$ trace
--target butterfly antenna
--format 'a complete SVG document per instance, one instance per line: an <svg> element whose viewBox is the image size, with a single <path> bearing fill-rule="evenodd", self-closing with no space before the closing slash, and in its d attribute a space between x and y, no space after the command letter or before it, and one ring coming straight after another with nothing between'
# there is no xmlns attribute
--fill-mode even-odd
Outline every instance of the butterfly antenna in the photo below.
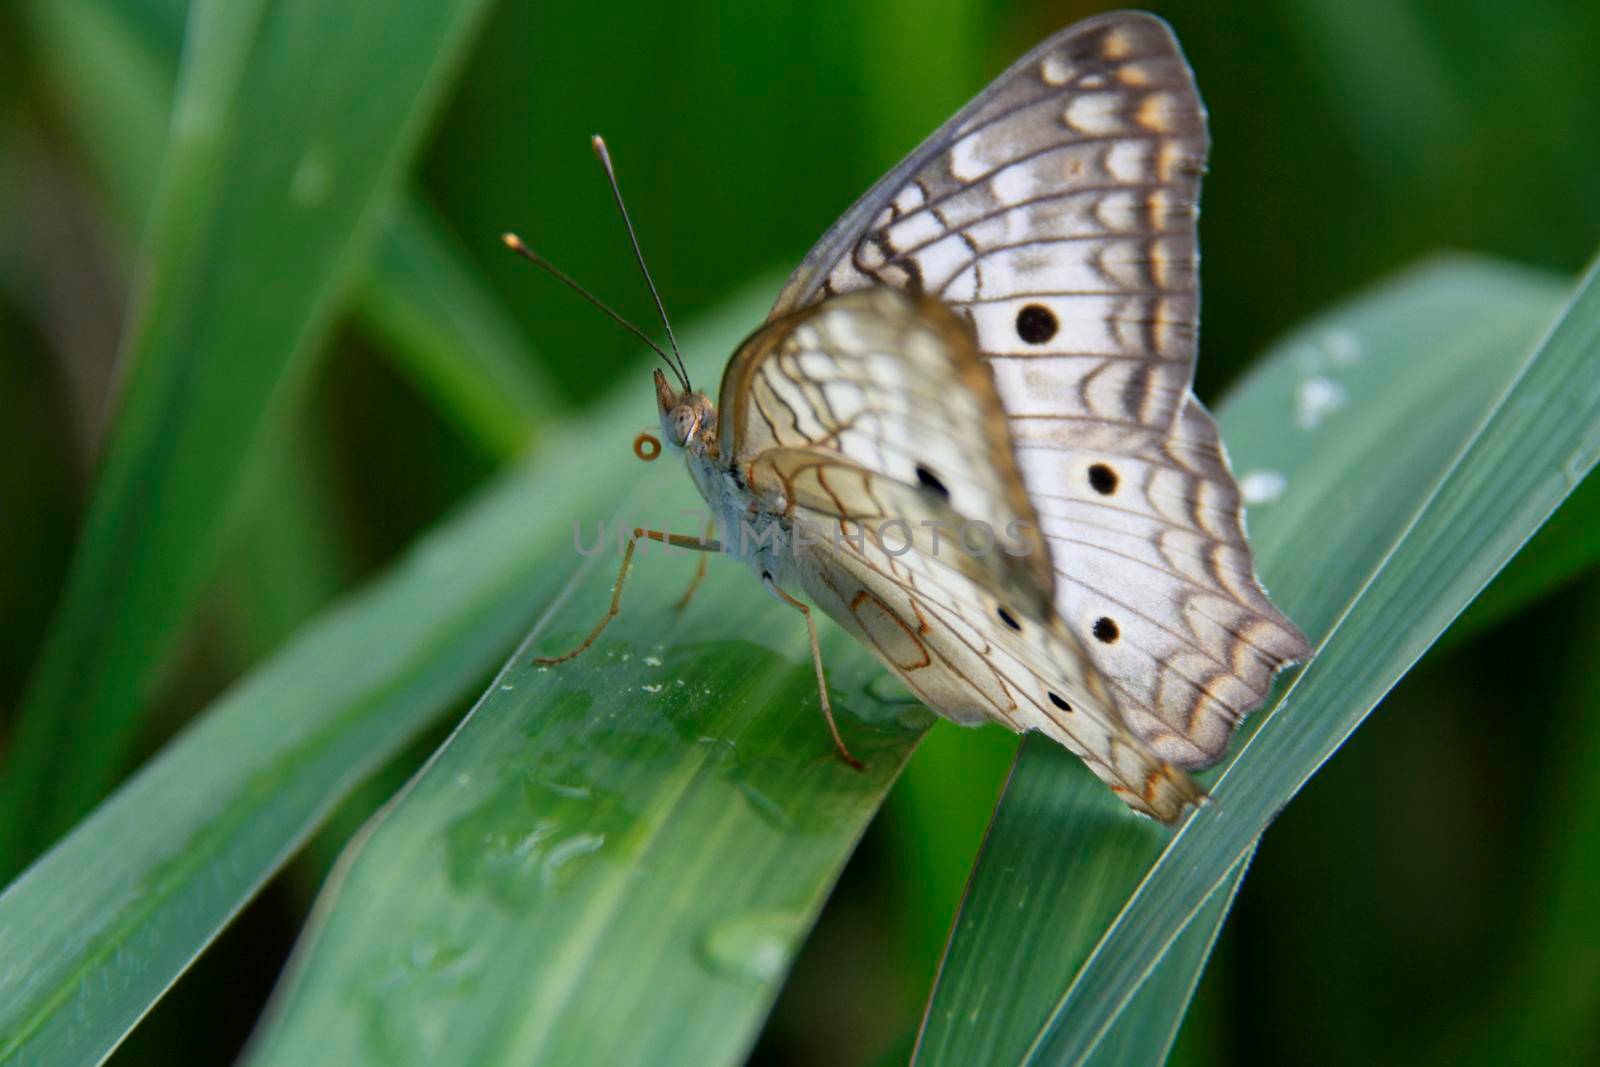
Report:
<svg viewBox="0 0 1600 1067"><path fill-rule="evenodd" d="M682 381L686 391L690 388L686 369L663 303L645 262L631 219L625 205L606 144L598 133L591 137L592 146L606 173L619 212L625 224L636 259L664 325L672 350L678 361L675 370Z"/></svg>
<svg viewBox="0 0 1600 1067"><path fill-rule="evenodd" d="M658 355L682 378L682 373L667 354L640 329L614 311L581 285L542 256L527 246L516 234L508 232L502 235L502 241L510 249L548 273L578 294L640 340ZM685 376L683 382L686 391L690 387Z"/></svg>

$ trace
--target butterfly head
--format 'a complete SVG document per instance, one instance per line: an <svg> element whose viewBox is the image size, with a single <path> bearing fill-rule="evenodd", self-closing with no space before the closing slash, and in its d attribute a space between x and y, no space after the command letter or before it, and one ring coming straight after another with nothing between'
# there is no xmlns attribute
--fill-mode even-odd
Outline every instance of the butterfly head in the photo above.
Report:
<svg viewBox="0 0 1600 1067"><path fill-rule="evenodd" d="M671 446L699 454L715 452L717 421L715 409L709 398L702 393L686 389L680 392L673 389L662 372L657 370L654 376L663 440Z"/></svg>

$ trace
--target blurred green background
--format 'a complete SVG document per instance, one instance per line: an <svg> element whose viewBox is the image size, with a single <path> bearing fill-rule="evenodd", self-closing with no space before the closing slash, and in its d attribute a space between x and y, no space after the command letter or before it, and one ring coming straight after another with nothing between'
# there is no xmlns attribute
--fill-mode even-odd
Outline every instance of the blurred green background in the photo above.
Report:
<svg viewBox="0 0 1600 1067"><path fill-rule="evenodd" d="M199 707L329 601L377 570L558 416L636 379L642 426L651 416L648 376L629 341L583 303L503 252L496 235L511 228L634 320L654 319L586 138L604 132L664 301L678 322L715 307L747 281L786 270L861 191L1016 56L1054 29L1106 8L1077 3L886 0L867 4L689 3L626 8L503 0L480 27L424 141L409 203L502 303L519 392L495 435L471 428L389 344L404 308L348 314L311 367L292 411L287 456L257 478L265 506L226 538L221 574L139 734L139 755L152 753ZM1600 684L1590 671L1600 627L1595 579L1582 578L1501 624L1437 649L1274 826L1246 882L1174 1055L1181 1063L1501 1060L1600 1042L1600 921L1584 903L1600 872ZM1152 5L1176 27L1211 114L1213 146L1201 217L1205 308L1198 393L1216 398L1270 340L1309 313L1438 248L1476 249L1572 276L1600 242L1600 64L1600 6L1545 0L1516 5L1407 0L1216 0ZM0 10L0 716L17 704L60 592L118 382L116 357L186 20L184 0L34 1ZM761 1063L879 1063L905 1057L953 910L1015 742L1002 733L937 726L854 858L786 986L754 1056ZM242 1045L337 848L431 747L424 743L384 772L246 911L115 1056L116 1063L223 1062Z"/></svg>

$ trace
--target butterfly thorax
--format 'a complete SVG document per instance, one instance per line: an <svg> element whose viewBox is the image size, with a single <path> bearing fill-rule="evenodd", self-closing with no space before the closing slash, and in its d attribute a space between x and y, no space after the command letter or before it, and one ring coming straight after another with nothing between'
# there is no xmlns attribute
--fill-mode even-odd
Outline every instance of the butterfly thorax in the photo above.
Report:
<svg viewBox="0 0 1600 1067"><path fill-rule="evenodd" d="M695 487L706 501L724 551L747 562L759 576L773 578L780 586L793 585L794 552L790 549L792 529L783 498L757 491L729 454L719 447L717 410L708 397L695 391L674 392L658 371L656 384L663 439L672 450L681 451Z"/></svg>
<svg viewBox="0 0 1600 1067"><path fill-rule="evenodd" d="M791 585L793 559L791 519L784 514L782 501L770 499L750 486L742 473L715 454L690 448L685 450L685 461L696 487L706 501L725 552L747 562L760 577L772 577L780 586Z"/></svg>

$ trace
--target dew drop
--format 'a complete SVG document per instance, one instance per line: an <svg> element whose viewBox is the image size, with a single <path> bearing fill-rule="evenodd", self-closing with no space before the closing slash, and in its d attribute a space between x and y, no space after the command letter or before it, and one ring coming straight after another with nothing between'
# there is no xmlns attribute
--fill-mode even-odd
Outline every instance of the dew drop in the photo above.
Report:
<svg viewBox="0 0 1600 1067"><path fill-rule="evenodd" d="M1348 396L1343 386L1329 378L1314 375L1301 382L1296 393L1296 417L1298 426L1304 430L1314 430L1329 415L1345 406L1348 401Z"/></svg>
<svg viewBox="0 0 1600 1067"><path fill-rule="evenodd" d="M311 147L301 156L290 182L290 198L298 207L315 208L325 202L332 187L333 173L331 160L326 150L318 147Z"/></svg>
<svg viewBox="0 0 1600 1067"><path fill-rule="evenodd" d="M778 910L756 910L727 918L708 927L699 942L703 961L710 970L725 977L756 983L767 983L781 976L790 958L802 924L798 915Z"/></svg>
<svg viewBox="0 0 1600 1067"><path fill-rule="evenodd" d="M1239 487L1246 504L1256 505L1272 503L1280 499L1287 486L1287 479L1281 472L1270 470L1253 470L1242 475L1239 480Z"/></svg>
<svg viewBox="0 0 1600 1067"><path fill-rule="evenodd" d="M1337 365L1359 362L1362 354L1359 338L1352 332L1340 329L1327 332L1323 337L1322 346L1333 363Z"/></svg>
<svg viewBox="0 0 1600 1067"><path fill-rule="evenodd" d="M605 835L584 832L574 834L549 847L545 852L541 873L546 886L556 886L566 867L578 858L594 854L602 848L605 842Z"/></svg>

